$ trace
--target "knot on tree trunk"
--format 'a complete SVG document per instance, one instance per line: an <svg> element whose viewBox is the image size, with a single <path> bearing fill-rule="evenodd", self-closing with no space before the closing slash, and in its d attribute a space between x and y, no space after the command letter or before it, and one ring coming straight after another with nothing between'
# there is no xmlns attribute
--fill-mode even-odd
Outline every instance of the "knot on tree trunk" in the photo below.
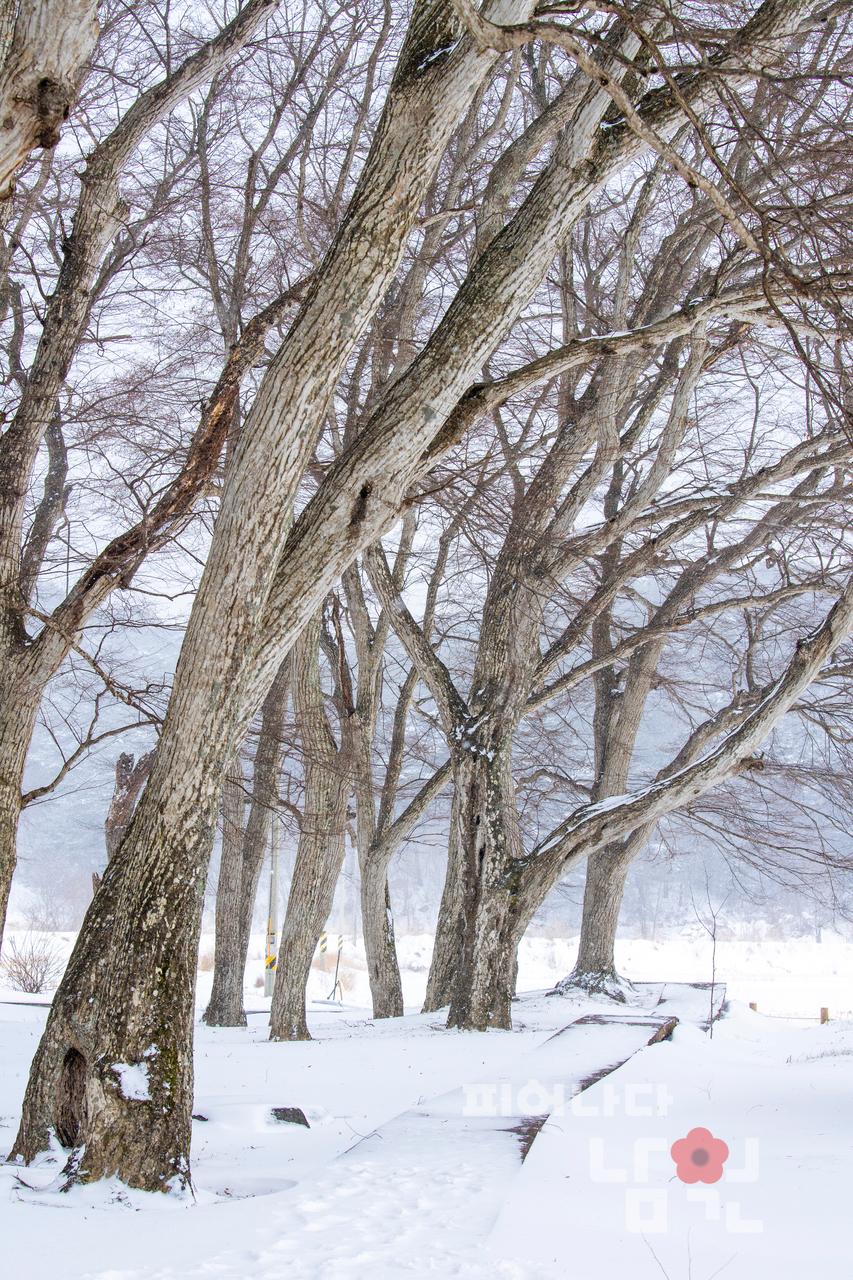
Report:
<svg viewBox="0 0 853 1280"><path fill-rule="evenodd" d="M49 77L44 77L37 83L36 96L36 112L39 124L37 138L38 146L49 150L59 142L61 124L68 119L72 96L68 87Z"/></svg>

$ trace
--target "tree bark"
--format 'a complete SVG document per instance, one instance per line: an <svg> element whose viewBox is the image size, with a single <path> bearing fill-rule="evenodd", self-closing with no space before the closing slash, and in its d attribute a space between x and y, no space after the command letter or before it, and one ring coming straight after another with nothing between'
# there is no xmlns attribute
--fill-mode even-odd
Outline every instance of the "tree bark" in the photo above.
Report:
<svg viewBox="0 0 853 1280"><path fill-rule="evenodd" d="M153 750L146 753L137 760L132 753L122 752L116 761L114 790L104 825L107 860L113 857L119 847L129 825L132 814L142 789L149 776L157 752Z"/></svg>
<svg viewBox="0 0 853 1280"><path fill-rule="evenodd" d="M482 738L473 726L453 762L454 784L459 806L459 831L462 877L462 933L459 960L452 990L447 1026L468 1029L510 1028L514 977L518 903L513 880L513 862L521 850L515 804L509 741L492 735L487 728Z"/></svg>
<svg viewBox="0 0 853 1280"><path fill-rule="evenodd" d="M184 862L175 863L174 848L144 811L137 810L131 829L139 844L128 839L108 865L100 888L88 910L81 933L50 1011L47 1027L38 1048L24 1102L21 1126L10 1158L28 1162L48 1144L51 1130L72 1150L64 1171L67 1183L119 1175L128 1185L156 1191L187 1187L193 1074L192 1026L198 935L203 898L203 880ZM148 885L147 907L142 913L129 885Z"/></svg>
<svg viewBox="0 0 853 1280"><path fill-rule="evenodd" d="M278 776L282 755L281 726L287 697L289 664L284 662L264 703L254 765L251 801L247 820L238 842L223 841L222 861L217 889L214 973L210 999L202 1020L210 1026L246 1026L243 995L244 979L254 906L260 874L268 845L278 797Z"/></svg>
<svg viewBox="0 0 853 1280"><path fill-rule="evenodd" d="M236 962L241 932L242 903L241 886L244 846L245 780L239 753L227 771L223 787L221 860L217 886L215 918L215 953L214 976L210 999L202 1020L210 1026L246 1026L246 1017L243 1005L243 971Z"/></svg>
<svg viewBox="0 0 853 1280"><path fill-rule="evenodd" d="M2 941L11 886L16 864L17 833L22 805L22 790L24 770L39 704L38 697L26 698L25 678L19 664L10 658L2 663L3 672L0 676L0 945Z"/></svg>
<svg viewBox="0 0 853 1280"><path fill-rule="evenodd" d="M298 846L278 955L271 1013L271 1040L310 1040L306 1015L306 989L315 948L329 914L344 857L348 799L351 788L349 753L345 744L337 748L324 708L318 656L321 622L317 616L303 634L292 655L293 693L305 764L305 795Z"/></svg>
<svg viewBox="0 0 853 1280"><path fill-rule="evenodd" d="M3 735L4 758L0 762L0 943L2 943L9 898L16 862L16 847L18 826L21 810L21 783L28 744L19 737L17 741L8 739Z"/></svg>
<svg viewBox="0 0 853 1280"><path fill-rule="evenodd" d="M603 994L620 1002L626 1000L622 981L615 968L615 944L625 884L635 852L618 845L607 847L592 855L587 862L579 952L573 972L556 986L555 991L563 995L574 988L594 994Z"/></svg>
<svg viewBox="0 0 853 1280"><path fill-rule="evenodd" d="M0 6L0 156L0 202L6 201L14 189L16 175L34 150L53 148L59 140L61 127L68 118L77 95L79 84L98 37L97 4L92 0L6 0Z"/></svg>
<svg viewBox="0 0 853 1280"><path fill-rule="evenodd" d="M454 790L451 807L446 874L436 925L434 946L428 979L427 989L422 1012L433 1012L450 1005L453 995L454 982L460 966L464 930L462 845L459 829L459 794Z"/></svg>
<svg viewBox="0 0 853 1280"><path fill-rule="evenodd" d="M374 1018L401 1017L404 1011L401 975L396 950L393 919L387 875L388 863L383 859L375 858L363 861L361 868L361 895L362 923L367 965L372 997Z"/></svg>

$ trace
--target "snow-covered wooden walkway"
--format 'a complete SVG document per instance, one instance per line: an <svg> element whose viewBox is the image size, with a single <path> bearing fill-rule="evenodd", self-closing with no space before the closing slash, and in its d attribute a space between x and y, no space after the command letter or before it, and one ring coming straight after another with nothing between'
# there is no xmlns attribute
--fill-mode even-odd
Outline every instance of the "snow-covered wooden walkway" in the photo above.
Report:
<svg viewBox="0 0 853 1280"><path fill-rule="evenodd" d="M451 1225L456 1238L483 1239L491 1230L537 1134L546 1121L572 1124L572 1099L670 1031L676 1021L706 1028L712 1011L708 986L681 984L637 984L630 1004L580 1017L544 1037L538 1045L519 1058L510 1073L499 1078L488 1076L431 1098L380 1126L336 1159L329 1171L339 1188L314 1208L316 1228L329 1233L330 1262L343 1261L347 1245L336 1243L336 1231L353 1212L352 1197L359 1198L359 1218L368 1228L372 1216L387 1214L387 1186L396 1188L395 1213L399 1233L412 1233L412 1248L426 1247L433 1234L444 1234ZM725 1001L725 988L716 986L713 1007L715 1018ZM514 1018L523 1022L528 997L514 1004ZM387 1233L387 1224L375 1221L376 1239ZM476 1034L470 1033L473 1053Z"/></svg>

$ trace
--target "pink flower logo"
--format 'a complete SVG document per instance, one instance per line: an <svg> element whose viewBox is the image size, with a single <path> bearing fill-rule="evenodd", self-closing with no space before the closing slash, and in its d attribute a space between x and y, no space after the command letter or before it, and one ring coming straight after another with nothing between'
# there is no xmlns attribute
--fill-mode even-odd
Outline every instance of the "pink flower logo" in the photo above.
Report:
<svg viewBox="0 0 853 1280"><path fill-rule="evenodd" d="M683 1182L689 1184L700 1182L711 1184L720 1180L723 1173L723 1166L729 1155L729 1148L723 1140L714 1137L707 1128L698 1127L691 1130L686 1137L676 1141L671 1148L671 1155L676 1165L676 1176Z"/></svg>

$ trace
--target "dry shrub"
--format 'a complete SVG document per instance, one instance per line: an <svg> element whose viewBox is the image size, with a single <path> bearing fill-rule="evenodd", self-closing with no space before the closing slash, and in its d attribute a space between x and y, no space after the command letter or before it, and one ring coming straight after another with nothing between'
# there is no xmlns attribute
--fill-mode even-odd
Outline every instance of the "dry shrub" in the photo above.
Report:
<svg viewBox="0 0 853 1280"><path fill-rule="evenodd" d="M52 941L27 934L21 943L9 938L0 969L6 982L14 989L25 993L38 994L55 988L64 970L65 960Z"/></svg>
<svg viewBox="0 0 853 1280"><path fill-rule="evenodd" d="M201 972L211 972L214 966L214 955L212 951L207 951L199 957L198 966L198 970Z"/></svg>

